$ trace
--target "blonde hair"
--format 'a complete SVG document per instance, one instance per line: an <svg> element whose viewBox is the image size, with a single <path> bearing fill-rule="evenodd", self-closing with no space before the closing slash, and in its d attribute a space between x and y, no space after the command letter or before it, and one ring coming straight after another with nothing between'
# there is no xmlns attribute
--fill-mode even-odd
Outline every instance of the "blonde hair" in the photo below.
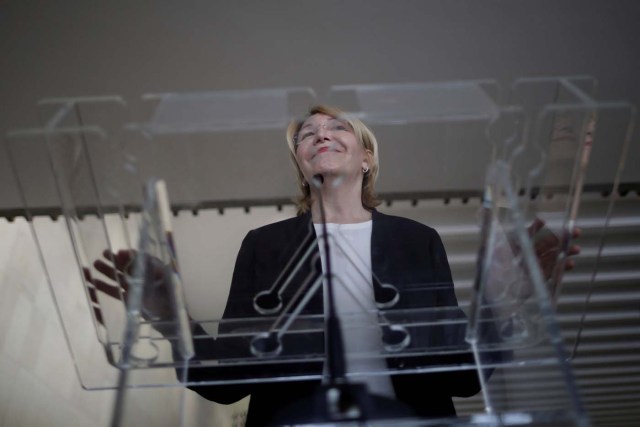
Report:
<svg viewBox="0 0 640 427"><path fill-rule="evenodd" d="M372 153L370 159L369 171L364 174L362 184L362 192L361 198L362 204L365 209L371 210L381 203L375 196L375 183L377 179L379 171L379 167L378 146L376 138L372 131L360 120L347 114L343 111L335 107L324 105L316 105L311 107L305 117L291 121L286 132L286 137L290 153L290 157L296 171L297 186L301 194L295 201L297 209L298 215L305 213L311 208L311 195L309 186L296 160L297 139L299 131L305 120L314 115L321 114L346 122L351 126L358 141L362 144L364 148Z"/></svg>

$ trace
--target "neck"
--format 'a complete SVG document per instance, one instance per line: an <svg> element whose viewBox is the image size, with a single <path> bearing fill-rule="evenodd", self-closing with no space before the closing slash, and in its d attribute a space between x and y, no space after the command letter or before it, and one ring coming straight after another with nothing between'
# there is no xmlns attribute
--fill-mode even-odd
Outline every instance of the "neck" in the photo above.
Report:
<svg viewBox="0 0 640 427"><path fill-rule="evenodd" d="M322 219L320 208L319 196L321 196L324 207L327 222L344 224L364 222L371 219L371 212L366 209L362 206L361 195L361 182L357 182L351 185L345 182L339 182L336 186L336 179L331 177L325 177L324 181L320 187L312 189L312 203L311 208L312 218L314 223L321 223Z"/></svg>

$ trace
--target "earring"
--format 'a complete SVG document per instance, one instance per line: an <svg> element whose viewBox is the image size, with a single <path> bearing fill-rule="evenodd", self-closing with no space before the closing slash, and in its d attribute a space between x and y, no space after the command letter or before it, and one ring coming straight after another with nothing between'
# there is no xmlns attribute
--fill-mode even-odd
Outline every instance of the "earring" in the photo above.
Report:
<svg viewBox="0 0 640 427"><path fill-rule="evenodd" d="M303 188L304 187L308 186L308 182L307 181L303 181L302 184Z"/></svg>
<svg viewBox="0 0 640 427"><path fill-rule="evenodd" d="M367 166L366 166L362 168L362 172L365 174L369 171L369 167Z"/></svg>

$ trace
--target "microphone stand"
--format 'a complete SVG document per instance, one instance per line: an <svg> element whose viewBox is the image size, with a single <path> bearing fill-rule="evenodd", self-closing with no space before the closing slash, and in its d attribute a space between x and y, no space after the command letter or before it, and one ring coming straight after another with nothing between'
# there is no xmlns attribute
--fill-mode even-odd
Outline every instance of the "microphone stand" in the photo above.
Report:
<svg viewBox="0 0 640 427"><path fill-rule="evenodd" d="M325 211L320 188L324 182L324 176L316 175L312 181L317 190L321 219L322 231L324 236L325 268L328 302L327 311L326 332L328 371L329 378L327 384L322 384L317 391L311 397L298 401L281 411L281 420L286 424L306 424L311 425L315 423L363 422L367 420L381 419L405 418L413 415L413 411L407 406L393 399L370 394L365 383L350 383L346 377L346 365L344 344L339 316L336 314L333 285L330 248L327 229Z"/></svg>
<svg viewBox="0 0 640 427"><path fill-rule="evenodd" d="M326 222L326 217L320 189L318 189L318 197L321 216L321 223L324 237L323 242L324 246L328 301L326 331L327 335L328 351L329 383L333 387L347 382L346 378L345 367L346 363L345 358L344 344L341 327L340 320L336 314L333 286L333 277L331 265L331 259L329 239ZM318 188L323 182L323 176L313 177Z"/></svg>

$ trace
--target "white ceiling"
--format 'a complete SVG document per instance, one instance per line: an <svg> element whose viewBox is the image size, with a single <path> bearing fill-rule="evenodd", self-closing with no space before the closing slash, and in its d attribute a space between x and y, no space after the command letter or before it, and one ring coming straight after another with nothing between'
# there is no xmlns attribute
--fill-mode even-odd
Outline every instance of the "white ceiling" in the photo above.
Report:
<svg viewBox="0 0 640 427"><path fill-rule="evenodd" d="M104 2L96 4L76 0L60 3L41 1L4 2L0 19L0 48L3 64L0 70L0 129L4 132L38 123L35 105L40 98L119 94L133 106L144 93L259 89L299 86L313 89L321 102L332 85L440 82L487 78L505 84L524 76L590 75L599 81L598 98L640 104L640 85L636 84L640 69L640 4L635 1L463 1L457 0L433 1L286 1ZM206 184L206 191L192 197L207 200L286 199L295 193L281 130L253 138L254 147L231 142L230 148L193 152L198 159L212 159L190 180ZM449 145L443 155L430 145L424 154L416 155L415 147L403 140L403 133L381 133L382 172L378 187L382 193L460 189L460 171L475 169L465 177L474 187L482 176L482 166L464 167L454 163L462 149ZM4 155L0 159L0 210L20 207L18 195ZM175 167L176 158L168 156L172 176L184 181L184 166ZM436 164L422 163L421 157L430 157ZM635 146L630 154L636 160L640 152ZM34 175L43 168L33 163ZM472 165L476 154L467 154ZM37 205L49 205L46 198Z"/></svg>

